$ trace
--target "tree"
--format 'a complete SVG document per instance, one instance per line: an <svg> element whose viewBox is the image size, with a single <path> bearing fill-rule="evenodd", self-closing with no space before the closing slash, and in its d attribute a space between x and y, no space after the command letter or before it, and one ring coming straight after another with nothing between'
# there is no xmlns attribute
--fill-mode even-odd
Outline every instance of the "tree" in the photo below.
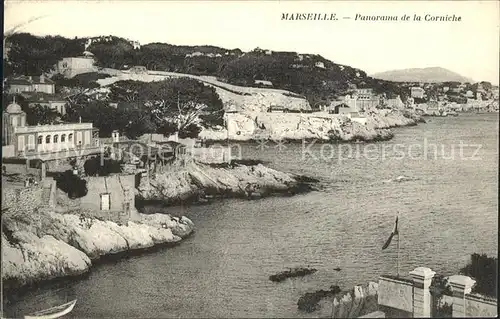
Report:
<svg viewBox="0 0 500 319"><path fill-rule="evenodd" d="M151 114L145 111L144 106L139 102L121 102L117 108L111 107L106 101L79 101L79 103L71 103L67 109L67 113L63 119L70 122L78 122L80 121L93 123L95 127L99 128L100 137L107 137L111 136L112 131L117 130L131 139L135 139L143 134L156 132L157 128L156 124L153 120Z"/></svg>
<svg viewBox="0 0 500 319"><path fill-rule="evenodd" d="M61 114L45 105L35 104L35 105L24 107L24 111L26 112L26 121L28 125L38 125L53 124L61 119Z"/></svg>
<svg viewBox="0 0 500 319"><path fill-rule="evenodd" d="M144 134L157 132L157 126L152 117L150 113L144 111L140 103L123 103L118 106L117 112L117 116L119 120L119 124L117 129L123 132L127 137L131 139L135 139L139 137Z"/></svg>
<svg viewBox="0 0 500 319"><path fill-rule="evenodd" d="M173 134L174 127L176 132L183 136L188 136L195 137L201 130L202 126L209 127L223 124L223 105L214 88L205 86L203 83L189 78L182 78L180 79L171 79L163 81L146 83L133 81L121 81L114 84L111 89L111 93L114 99L130 103L135 103L136 109L140 110L146 114L151 114L151 119L156 126L157 132L167 135ZM147 126L152 129L152 124Z"/></svg>
<svg viewBox="0 0 500 319"><path fill-rule="evenodd" d="M483 294L494 297L497 297L498 270L498 259L494 257L489 257L485 254L479 254L475 253L471 255L470 262L463 268L461 269L460 273L474 278L477 282L473 288L473 292Z"/></svg>

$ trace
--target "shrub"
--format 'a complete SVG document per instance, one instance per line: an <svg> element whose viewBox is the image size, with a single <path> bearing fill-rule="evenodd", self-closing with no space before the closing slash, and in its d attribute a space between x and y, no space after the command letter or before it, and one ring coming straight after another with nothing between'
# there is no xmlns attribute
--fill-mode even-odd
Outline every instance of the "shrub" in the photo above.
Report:
<svg viewBox="0 0 500 319"><path fill-rule="evenodd" d="M471 292L482 294L493 297L497 298L498 264L498 259L494 257L489 257L485 254L479 254L475 253L471 255L470 262L463 268L461 269L460 273L467 276L473 277L476 281L476 283Z"/></svg>
<svg viewBox="0 0 500 319"><path fill-rule="evenodd" d="M69 198L73 199L82 197L86 195L88 191L87 186L87 182L78 176L73 174L72 170L68 170L56 177L56 183L57 187L63 191L68 194Z"/></svg>

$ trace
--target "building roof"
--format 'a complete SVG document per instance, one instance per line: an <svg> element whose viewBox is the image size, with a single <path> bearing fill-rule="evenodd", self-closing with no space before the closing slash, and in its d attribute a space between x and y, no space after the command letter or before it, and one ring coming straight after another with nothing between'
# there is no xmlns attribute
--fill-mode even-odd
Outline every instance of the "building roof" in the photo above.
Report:
<svg viewBox="0 0 500 319"><path fill-rule="evenodd" d="M24 85L41 84L54 84L54 82L49 78L45 76L23 76L7 79L7 83L10 84Z"/></svg>
<svg viewBox="0 0 500 319"><path fill-rule="evenodd" d="M14 102L8 105L5 111L6 113L13 114L17 114L24 113L24 112L19 104L17 104L14 100Z"/></svg>
<svg viewBox="0 0 500 319"><path fill-rule="evenodd" d="M59 102L66 102L65 98L58 94L50 94L43 92L24 92L20 95L25 98L27 102L32 102L30 103L37 102L52 102L50 101Z"/></svg>
<svg viewBox="0 0 500 319"><path fill-rule="evenodd" d="M341 104L336 104L335 107L347 108L351 107L345 103L339 103Z"/></svg>

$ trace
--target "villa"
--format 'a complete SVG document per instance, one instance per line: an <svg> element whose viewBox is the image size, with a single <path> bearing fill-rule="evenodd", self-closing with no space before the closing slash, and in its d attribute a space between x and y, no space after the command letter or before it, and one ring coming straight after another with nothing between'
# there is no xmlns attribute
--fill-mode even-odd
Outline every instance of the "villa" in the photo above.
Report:
<svg viewBox="0 0 500 319"><path fill-rule="evenodd" d="M94 128L92 123L74 123L51 125L26 126L26 114L22 109L15 101L9 105L3 113L3 138L2 157L36 157L42 154L65 151L78 148L79 149L95 148L99 146L98 131Z"/></svg>

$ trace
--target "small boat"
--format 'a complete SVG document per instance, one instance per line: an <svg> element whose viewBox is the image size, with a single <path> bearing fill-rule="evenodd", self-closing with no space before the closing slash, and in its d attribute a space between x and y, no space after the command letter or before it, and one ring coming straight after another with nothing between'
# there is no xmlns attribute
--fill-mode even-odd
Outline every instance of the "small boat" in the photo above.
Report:
<svg viewBox="0 0 500 319"><path fill-rule="evenodd" d="M67 314L72 311L75 305L77 300L76 299L74 300L64 304L46 309L32 313L33 314L25 315L24 318L27 319L50 319L59 318Z"/></svg>

